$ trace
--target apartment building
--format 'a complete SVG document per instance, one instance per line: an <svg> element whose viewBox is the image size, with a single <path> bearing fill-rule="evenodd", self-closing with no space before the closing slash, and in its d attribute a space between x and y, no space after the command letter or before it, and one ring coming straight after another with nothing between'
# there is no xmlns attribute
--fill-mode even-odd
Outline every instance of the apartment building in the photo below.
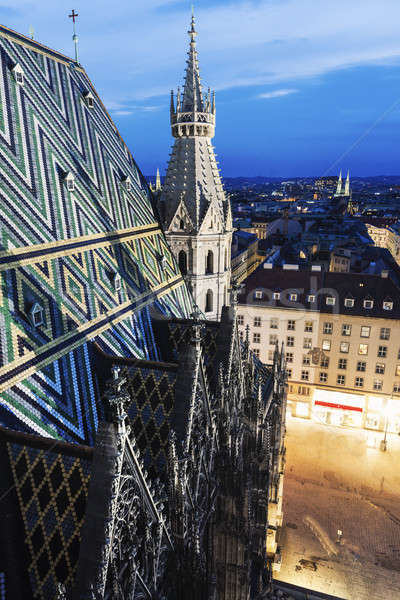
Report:
<svg viewBox="0 0 400 600"><path fill-rule="evenodd" d="M389 250L398 265L400 265L400 232L398 224L393 224L380 227L372 224L367 223L366 225L368 233L375 245Z"/></svg>
<svg viewBox="0 0 400 600"><path fill-rule="evenodd" d="M238 314L240 335L249 337L250 346L263 363L270 364L276 343L284 344L287 362L288 384L288 408L294 416L313 419L332 425L359 427L379 431L400 432L400 289L383 271L381 275L327 272L317 267L302 270L297 264L274 268L265 263L245 281L245 288L239 299Z"/></svg>

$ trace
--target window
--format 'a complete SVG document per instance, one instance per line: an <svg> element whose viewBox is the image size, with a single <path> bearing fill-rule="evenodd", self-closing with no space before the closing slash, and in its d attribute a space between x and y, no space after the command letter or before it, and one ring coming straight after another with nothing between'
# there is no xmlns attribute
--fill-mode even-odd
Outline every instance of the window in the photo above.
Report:
<svg viewBox="0 0 400 600"><path fill-rule="evenodd" d="M356 377L355 380L355 387L363 387L364 385L364 378L362 377Z"/></svg>
<svg viewBox="0 0 400 600"><path fill-rule="evenodd" d="M340 345L340 352L343 353L348 353L349 351L349 343L347 342L341 342Z"/></svg>
<svg viewBox="0 0 400 600"><path fill-rule="evenodd" d="M354 299L352 298L345 298L344 302L344 306L349 308L354 307Z"/></svg>
<svg viewBox="0 0 400 600"><path fill-rule="evenodd" d="M182 219L180 219L179 224L179 228L182 230L184 230L185 226L184 224L184 220Z"/></svg>
<svg viewBox="0 0 400 600"><path fill-rule="evenodd" d="M206 294L205 311L206 312L212 312L213 310L213 294L212 290L208 290Z"/></svg>
<svg viewBox="0 0 400 600"><path fill-rule="evenodd" d="M17 84L22 86L24 83L24 73L22 68L18 63L12 68L12 72L15 80Z"/></svg>
<svg viewBox="0 0 400 600"><path fill-rule="evenodd" d="M276 318L271 318L270 321L270 328L273 329L278 329L278 319Z"/></svg>
<svg viewBox="0 0 400 600"><path fill-rule="evenodd" d="M396 365L395 374L396 376L400 376L400 365Z"/></svg>
<svg viewBox="0 0 400 600"><path fill-rule="evenodd" d="M274 345L276 344L278 340L278 336L275 334L271 334L269 337L269 343L270 345Z"/></svg>
<svg viewBox="0 0 400 600"><path fill-rule="evenodd" d="M383 340L389 340L390 338L390 328L387 328L385 327L380 329L380 339Z"/></svg>
<svg viewBox="0 0 400 600"><path fill-rule="evenodd" d="M288 336L287 339L286 345L289 347L293 347L294 345L294 337L292 336Z"/></svg>
<svg viewBox="0 0 400 600"><path fill-rule="evenodd" d="M320 363L321 368L328 368L329 366L329 357L322 357Z"/></svg>
<svg viewBox="0 0 400 600"><path fill-rule="evenodd" d="M243 326L244 324L244 316L242 315L238 315L237 317L237 321L238 325L239 325Z"/></svg>
<svg viewBox="0 0 400 600"><path fill-rule="evenodd" d="M358 354L363 355L367 355L368 353L368 344L359 344L359 349Z"/></svg>
<svg viewBox="0 0 400 600"><path fill-rule="evenodd" d="M374 379L373 382L373 389L376 391L381 391L383 387L383 380L379 379Z"/></svg>
<svg viewBox="0 0 400 600"><path fill-rule="evenodd" d="M366 370L366 362L362 361L358 361L357 364L356 370L360 372L365 372Z"/></svg>
<svg viewBox="0 0 400 600"><path fill-rule="evenodd" d="M295 329L295 321L293 320L288 320L287 327L288 330L290 330L294 331Z"/></svg>
<svg viewBox="0 0 400 600"><path fill-rule="evenodd" d="M254 327L261 327L261 317L255 317L254 320Z"/></svg>
<svg viewBox="0 0 400 600"><path fill-rule="evenodd" d="M312 338L304 338L303 341L303 348L306 349L311 349L312 347Z"/></svg>
<svg viewBox="0 0 400 600"><path fill-rule="evenodd" d="M387 346L379 346L378 349L377 356L381 358L385 358L387 355Z"/></svg>
<svg viewBox="0 0 400 600"><path fill-rule="evenodd" d="M307 322L306 320L304 328L305 333L306 332L312 332L313 330L313 322Z"/></svg>
<svg viewBox="0 0 400 600"><path fill-rule="evenodd" d="M240 340L243 341L244 334L243 330L240 330L239 333Z"/></svg>
<svg viewBox="0 0 400 600"><path fill-rule="evenodd" d="M291 352L286 352L286 360L288 363L292 363L293 361L293 353Z"/></svg>
<svg viewBox="0 0 400 600"><path fill-rule="evenodd" d="M352 326L349 324L343 324L342 327L342 336L350 336L351 334Z"/></svg>
<svg viewBox="0 0 400 600"><path fill-rule="evenodd" d="M322 343L322 349L326 351L330 351L331 347L331 341L329 340L323 340Z"/></svg>
<svg viewBox="0 0 400 600"><path fill-rule="evenodd" d="M316 299L315 295L311 294L309 296L308 294L307 300L310 304L311 303L315 302L315 297Z"/></svg>
<svg viewBox="0 0 400 600"><path fill-rule="evenodd" d="M30 319L32 324L34 327L38 327L42 325L44 325L44 313L43 308L39 303L35 303L32 307L29 312Z"/></svg>
<svg viewBox="0 0 400 600"><path fill-rule="evenodd" d="M253 348L252 350L255 356L258 358L260 357L260 349L256 348Z"/></svg>
<svg viewBox="0 0 400 600"><path fill-rule="evenodd" d="M183 276L187 274L187 255L185 251L181 250L178 255L178 258L179 268Z"/></svg>
<svg viewBox="0 0 400 600"><path fill-rule="evenodd" d="M384 374L385 370L385 364L383 363L376 363L375 372L377 374Z"/></svg>
<svg viewBox="0 0 400 600"><path fill-rule="evenodd" d="M319 381L322 383L326 383L328 378L328 373L324 372L320 372L319 375Z"/></svg>
<svg viewBox="0 0 400 600"><path fill-rule="evenodd" d="M263 295L262 291L260 290L256 290L254 293L254 298L257 299L262 299Z"/></svg>
<svg viewBox="0 0 400 600"><path fill-rule="evenodd" d="M369 338L370 337L370 333L371 327L369 326L361 326L360 335L360 337L367 338Z"/></svg>
<svg viewBox="0 0 400 600"><path fill-rule="evenodd" d="M290 293L289 296L289 300L292 301L297 301L297 294L295 293Z"/></svg>
<svg viewBox="0 0 400 600"><path fill-rule="evenodd" d="M253 336L253 343L260 343L260 334L258 333L254 333Z"/></svg>
<svg viewBox="0 0 400 600"><path fill-rule="evenodd" d="M394 382L393 387L393 393L400 393L400 381L396 381L398 382Z"/></svg>
<svg viewBox="0 0 400 600"><path fill-rule="evenodd" d="M68 191L71 192L73 192L75 188L75 179L74 175L70 172L65 175L64 180L65 183Z"/></svg>
<svg viewBox="0 0 400 600"><path fill-rule="evenodd" d="M120 277L119 273L115 273L113 279L113 283L115 291L120 291L122 287L121 275Z"/></svg>
<svg viewBox="0 0 400 600"><path fill-rule="evenodd" d="M335 297L330 296L326 297L326 305L330 306L334 306L335 304L335 300L337 299L333 298Z"/></svg>
<svg viewBox="0 0 400 600"><path fill-rule="evenodd" d="M383 304L383 309L388 311L393 309L393 302L391 301L384 301Z"/></svg>
<svg viewBox="0 0 400 600"><path fill-rule="evenodd" d="M311 361L310 356L308 355L303 355L302 362L303 365L310 365Z"/></svg>
<svg viewBox="0 0 400 600"><path fill-rule="evenodd" d="M302 370L301 373L301 380L306 381L310 380L309 379L309 371L307 370Z"/></svg>
<svg viewBox="0 0 400 600"><path fill-rule="evenodd" d="M363 304L364 308L368 309L372 309L373 307L373 300L371 300L367 299L363 301Z"/></svg>
<svg viewBox="0 0 400 600"><path fill-rule="evenodd" d="M286 369L287 377L290 378L292 377L292 369L288 368L290 369Z"/></svg>
<svg viewBox="0 0 400 600"><path fill-rule="evenodd" d="M94 98L93 96L90 92L86 92L84 95L84 99L89 109L90 108L94 108Z"/></svg>
<svg viewBox="0 0 400 600"><path fill-rule="evenodd" d="M306 386L298 386L298 394L308 396L310 395L310 388Z"/></svg>
<svg viewBox="0 0 400 600"><path fill-rule="evenodd" d="M347 369L347 359L340 358L338 362L338 369L344 370Z"/></svg>
<svg viewBox="0 0 400 600"><path fill-rule="evenodd" d="M122 183L127 191L130 192L132 188L131 180L129 176L126 176L122 178Z"/></svg>
<svg viewBox="0 0 400 600"><path fill-rule="evenodd" d="M209 250L206 257L206 268L205 273L208 274L213 274L214 270L213 256L213 252L210 250Z"/></svg>
<svg viewBox="0 0 400 600"><path fill-rule="evenodd" d="M268 353L268 361L271 362L274 360L274 353L275 351L273 350L269 350Z"/></svg>
<svg viewBox="0 0 400 600"><path fill-rule="evenodd" d="M337 375L337 384L340 385L345 385L345 375Z"/></svg>
<svg viewBox="0 0 400 600"><path fill-rule="evenodd" d="M329 322L325 322L323 325L323 333L326 334L332 334L333 328L333 324Z"/></svg>
<svg viewBox="0 0 400 600"><path fill-rule="evenodd" d="M275 300L279 300L280 298L280 293L278 292L274 292L273 295L273 299Z"/></svg>

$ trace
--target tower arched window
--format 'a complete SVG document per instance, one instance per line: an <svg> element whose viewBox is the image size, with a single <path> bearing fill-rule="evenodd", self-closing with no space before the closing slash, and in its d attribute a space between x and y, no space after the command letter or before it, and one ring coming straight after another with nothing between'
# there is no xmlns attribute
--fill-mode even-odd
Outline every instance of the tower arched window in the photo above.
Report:
<svg viewBox="0 0 400 600"><path fill-rule="evenodd" d="M183 219L180 219L180 225L179 225L181 230L185 229L184 228L184 223Z"/></svg>
<svg viewBox="0 0 400 600"><path fill-rule="evenodd" d="M209 289L207 292L206 297L205 310L206 314L208 312L212 312L213 310L213 294L212 290Z"/></svg>
<svg viewBox="0 0 400 600"><path fill-rule="evenodd" d="M185 251L183 250L182 249L179 253L178 258L179 267L182 274L185 275L187 274L187 255Z"/></svg>
<svg viewBox="0 0 400 600"><path fill-rule="evenodd" d="M214 266L213 253L210 249L207 254L206 261L206 274L212 274L214 271Z"/></svg>

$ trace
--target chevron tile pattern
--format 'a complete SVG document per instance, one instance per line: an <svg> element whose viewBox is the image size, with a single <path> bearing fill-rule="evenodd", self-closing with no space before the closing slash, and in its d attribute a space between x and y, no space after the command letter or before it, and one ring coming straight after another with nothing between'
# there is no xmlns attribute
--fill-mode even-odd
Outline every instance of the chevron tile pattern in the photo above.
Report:
<svg viewBox="0 0 400 600"><path fill-rule="evenodd" d="M105 352L119 356L158 359L158 353L151 327L151 312L182 317L190 315L190 303L186 288L155 218L146 182L82 67L69 59L4 27L0 27L0 384L1 421L6 425L72 441L91 443L101 411L97 398L97 382L91 359L91 342L95 341ZM32 313L35 306L40 306L41 325L34 324ZM18 64L24 79L17 82L14 68ZM88 103L88 93L92 96L93 106Z"/></svg>

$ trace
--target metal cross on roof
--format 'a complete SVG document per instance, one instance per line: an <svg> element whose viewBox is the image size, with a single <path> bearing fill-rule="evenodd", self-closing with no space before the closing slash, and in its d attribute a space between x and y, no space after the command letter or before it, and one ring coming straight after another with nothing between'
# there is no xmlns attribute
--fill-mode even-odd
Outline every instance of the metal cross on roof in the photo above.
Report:
<svg viewBox="0 0 400 600"><path fill-rule="evenodd" d="M68 17L73 19L73 23L75 24L75 18L79 16L77 12L76 14L74 9L72 9L72 11L70 15L67 16L70 16Z"/></svg>

